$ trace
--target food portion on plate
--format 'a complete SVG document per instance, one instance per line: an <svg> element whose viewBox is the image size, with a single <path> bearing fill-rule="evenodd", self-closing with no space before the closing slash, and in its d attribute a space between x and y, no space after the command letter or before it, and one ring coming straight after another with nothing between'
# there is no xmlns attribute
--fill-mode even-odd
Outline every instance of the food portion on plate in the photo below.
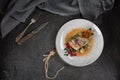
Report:
<svg viewBox="0 0 120 80"><path fill-rule="evenodd" d="M65 47L64 49L65 51L65 55L64 53L65 56L78 57L86 55L91 51L93 44L93 36L94 34L92 28L87 29L77 28L75 29L74 29L67 33L65 39L65 44L64 42Z"/></svg>
<svg viewBox="0 0 120 80"><path fill-rule="evenodd" d="M104 41L102 33L97 25L96 26L93 22L83 19L73 19L75 20L71 20L66 23L62 26L58 32L58 33L56 37L56 49L58 53L58 54L61 58L64 61L69 64L73 66L82 67L82 66L86 66L94 62L98 59L102 52L104 45Z"/></svg>

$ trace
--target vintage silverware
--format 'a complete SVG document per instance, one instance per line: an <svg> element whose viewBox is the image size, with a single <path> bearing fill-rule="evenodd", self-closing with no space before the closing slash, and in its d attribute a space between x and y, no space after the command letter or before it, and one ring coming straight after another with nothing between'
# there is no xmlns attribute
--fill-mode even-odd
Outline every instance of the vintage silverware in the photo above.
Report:
<svg viewBox="0 0 120 80"><path fill-rule="evenodd" d="M40 12L39 14L34 16L31 20L31 21L23 31L16 37L15 41L18 42L19 42L19 41L23 36L26 31L31 25L37 21L40 15Z"/></svg>
<svg viewBox="0 0 120 80"><path fill-rule="evenodd" d="M37 28L32 31L24 37L17 42L18 45L20 45L27 40L33 36L46 26L48 23L49 22L46 22L42 24Z"/></svg>

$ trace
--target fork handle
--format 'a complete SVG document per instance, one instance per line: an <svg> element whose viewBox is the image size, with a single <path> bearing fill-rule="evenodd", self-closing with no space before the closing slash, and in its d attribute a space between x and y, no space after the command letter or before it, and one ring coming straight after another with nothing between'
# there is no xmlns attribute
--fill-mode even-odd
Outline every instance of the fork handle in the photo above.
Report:
<svg viewBox="0 0 120 80"><path fill-rule="evenodd" d="M23 36L27 29L29 28L32 23L33 25L33 22L30 22L24 30L16 37L15 41L18 42L19 42L19 41Z"/></svg>

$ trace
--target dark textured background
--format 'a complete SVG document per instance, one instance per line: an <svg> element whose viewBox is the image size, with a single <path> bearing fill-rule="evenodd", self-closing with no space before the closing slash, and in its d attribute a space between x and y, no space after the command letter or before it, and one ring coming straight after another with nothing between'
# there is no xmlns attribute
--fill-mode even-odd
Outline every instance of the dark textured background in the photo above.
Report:
<svg viewBox="0 0 120 80"><path fill-rule="evenodd" d="M72 19L81 18L79 17L81 16L77 15L66 17L64 17L46 12L38 9L36 8L35 10L25 23L22 23L14 29L11 33L7 35L4 39L0 38L0 76L1 80L47 80L44 75L44 71L42 59L43 59L43 54L47 54L48 52L49 51L55 48L55 38L58 31L61 26L66 22ZM76 68L68 65L61 60L57 54L51 59L49 63L50 63L49 75L52 76L63 64L66 68L60 73L56 79L57 80L120 80L120 76L119 78L120 72L120 24L120 2L116 2L116 4L112 10L108 12L103 14L100 16L94 21L93 22L98 25L102 32L104 37L104 48L102 54L97 61L90 65L85 67ZM49 24L37 34L33 37L20 46L15 43L15 38L26 26L30 21L31 17L36 13L38 13L38 12L42 13L42 14L39 20L34 24L30 27L26 34L39 25L44 22L48 20Z"/></svg>

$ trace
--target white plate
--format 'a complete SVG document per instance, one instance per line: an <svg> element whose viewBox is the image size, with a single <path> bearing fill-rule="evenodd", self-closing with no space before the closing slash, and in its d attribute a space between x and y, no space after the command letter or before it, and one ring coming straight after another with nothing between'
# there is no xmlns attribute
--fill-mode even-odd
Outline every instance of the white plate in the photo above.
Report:
<svg viewBox="0 0 120 80"><path fill-rule="evenodd" d="M103 37L101 32L97 26L93 23L87 20L83 19L76 19L72 20L66 23L62 26L58 32L56 39L56 48L59 55L62 59L64 61L69 64L73 66L77 66L77 67L89 65L90 64L97 60L101 53L103 49L104 43ZM67 33L73 29L75 28L92 28L94 30L94 34L93 36L94 42L92 50L91 49L90 53L83 57L76 57L64 56L64 47L65 49L64 43L65 37Z"/></svg>

